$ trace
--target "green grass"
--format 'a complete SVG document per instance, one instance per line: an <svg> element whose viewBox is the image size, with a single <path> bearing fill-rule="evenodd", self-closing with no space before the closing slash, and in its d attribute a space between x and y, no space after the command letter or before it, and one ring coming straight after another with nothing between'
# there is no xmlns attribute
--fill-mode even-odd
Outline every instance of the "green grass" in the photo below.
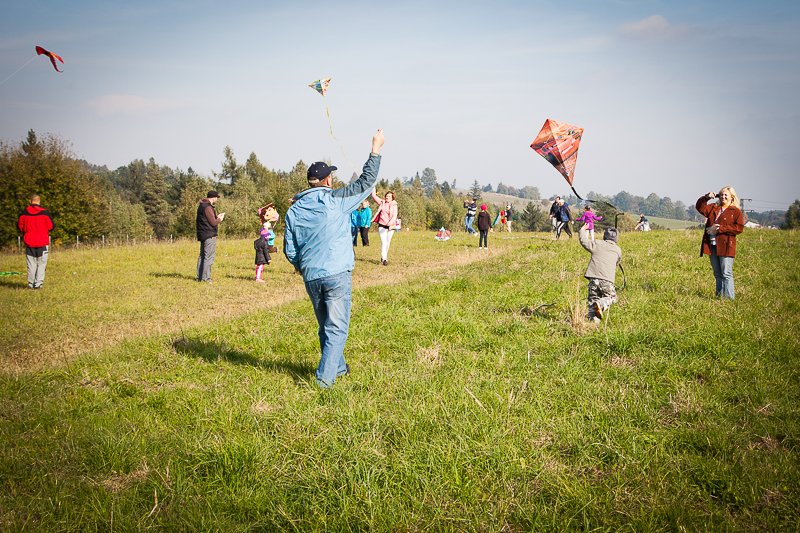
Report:
<svg viewBox="0 0 800 533"><path fill-rule="evenodd" d="M671 230L680 230L699 227L700 223L693 221L649 216L648 219L650 222Z"/></svg>
<svg viewBox="0 0 800 533"><path fill-rule="evenodd" d="M506 253L471 263L466 237L449 248L430 245L428 235L410 235L393 250L409 269L394 273L368 262L359 263L347 357L353 372L326 392L311 386L318 350L313 312L305 299L239 312L175 332L143 334L35 371L4 373L0 383L0 529L19 530L307 530L312 529L443 530L796 530L800 521L798 322L798 273L798 233L744 232L736 262L737 301L713 300L713 280L707 258L699 259L699 232L652 232L622 235L628 285L604 326L594 329L575 318L583 312L586 284L581 277L589 256L573 241L552 242L543 234L505 236ZM76 308L55 305L52 315L59 320ZM206 288L187 283L185 299ZM410 271L415 261L429 261L427 270ZM519 310L553 302L529 316ZM288 276L286 290L300 281Z"/></svg>

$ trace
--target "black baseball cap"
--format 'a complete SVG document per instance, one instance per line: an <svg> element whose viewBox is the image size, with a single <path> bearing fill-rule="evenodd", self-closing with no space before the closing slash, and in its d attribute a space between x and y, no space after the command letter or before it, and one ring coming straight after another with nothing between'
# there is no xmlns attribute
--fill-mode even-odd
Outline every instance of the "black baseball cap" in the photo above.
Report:
<svg viewBox="0 0 800 533"><path fill-rule="evenodd" d="M220 196L220 195L217 191L213 190L210 191L209 190L206 196L208 198L219 198Z"/></svg>
<svg viewBox="0 0 800 533"><path fill-rule="evenodd" d="M329 166L323 162L314 162L309 168L307 172L307 180L311 183L315 183L322 180L326 178L330 175L332 171L337 170L337 166Z"/></svg>

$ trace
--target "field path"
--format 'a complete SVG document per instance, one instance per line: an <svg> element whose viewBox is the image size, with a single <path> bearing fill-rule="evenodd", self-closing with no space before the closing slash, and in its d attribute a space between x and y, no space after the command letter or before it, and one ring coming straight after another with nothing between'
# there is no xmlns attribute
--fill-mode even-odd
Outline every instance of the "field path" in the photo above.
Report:
<svg viewBox="0 0 800 533"><path fill-rule="evenodd" d="M65 363L84 353L97 351L130 339L155 334L169 334L219 321L227 321L260 309L267 309L306 297L302 280L280 254L266 270L267 284L254 283L252 240L220 239L211 285L199 284L193 280L198 245L192 241L111 248L53 251L48 267L45 288L40 291L26 289L24 276L0 279L0 370L12 373L35 370ZM492 256L477 249L477 238L459 234L446 243L435 242L432 232L403 232L393 238L389 267L379 265L380 244L375 234L371 247L356 247L355 289L378 285L393 285L427 272L432 274L452 267L502 255L546 236L527 233L491 234ZM24 258L20 255L0 255L0 269L24 271Z"/></svg>

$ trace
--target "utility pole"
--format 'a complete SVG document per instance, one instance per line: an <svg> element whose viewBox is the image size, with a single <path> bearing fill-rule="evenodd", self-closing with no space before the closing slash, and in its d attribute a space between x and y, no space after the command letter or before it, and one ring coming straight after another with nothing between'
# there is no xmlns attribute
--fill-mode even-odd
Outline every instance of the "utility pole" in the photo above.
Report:
<svg viewBox="0 0 800 533"><path fill-rule="evenodd" d="M746 202L753 200L750 198L740 198L741 204L741 209L744 213L746 209L745 210Z"/></svg>

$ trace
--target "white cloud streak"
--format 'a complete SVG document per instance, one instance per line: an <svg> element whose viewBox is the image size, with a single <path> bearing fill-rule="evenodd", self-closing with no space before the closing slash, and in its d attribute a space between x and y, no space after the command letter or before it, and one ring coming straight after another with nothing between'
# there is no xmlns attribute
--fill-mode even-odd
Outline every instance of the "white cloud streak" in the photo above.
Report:
<svg viewBox="0 0 800 533"><path fill-rule="evenodd" d="M98 114L103 116L116 115L135 115L148 114L186 107L186 103L178 101L160 98L148 98L136 95L124 94L107 94L86 102L87 106Z"/></svg>
<svg viewBox="0 0 800 533"><path fill-rule="evenodd" d="M639 20L625 23L620 27L620 33L624 36L637 39L654 40L667 40L679 37L685 34L689 29L685 27L672 24L663 16L659 14L656 14Z"/></svg>

